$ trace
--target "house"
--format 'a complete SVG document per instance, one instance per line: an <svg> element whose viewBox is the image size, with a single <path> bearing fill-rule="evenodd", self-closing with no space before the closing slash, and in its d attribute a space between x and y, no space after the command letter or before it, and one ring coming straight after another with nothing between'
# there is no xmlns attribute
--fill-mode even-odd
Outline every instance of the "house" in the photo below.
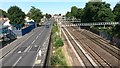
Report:
<svg viewBox="0 0 120 68"><path fill-rule="evenodd" d="M29 18L27 15L24 20L27 22L34 22L34 20Z"/></svg>

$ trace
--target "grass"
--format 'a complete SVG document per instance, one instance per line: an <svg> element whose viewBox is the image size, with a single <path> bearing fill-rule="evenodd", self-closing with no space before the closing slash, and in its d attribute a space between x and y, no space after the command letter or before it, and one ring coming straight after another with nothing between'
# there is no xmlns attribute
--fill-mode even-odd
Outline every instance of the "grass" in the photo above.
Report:
<svg viewBox="0 0 120 68"><path fill-rule="evenodd" d="M62 52L62 48L60 47L61 48L57 48L53 54L51 60L51 65L56 66L67 66L65 59L65 58Z"/></svg>
<svg viewBox="0 0 120 68"><path fill-rule="evenodd" d="M62 68L68 68L67 65L64 55L64 53L62 51L63 41L60 37L58 25L57 26L56 21L53 25L52 32L52 38L53 52L51 58L51 64L53 68L57 68L55 67L59 68L57 67Z"/></svg>

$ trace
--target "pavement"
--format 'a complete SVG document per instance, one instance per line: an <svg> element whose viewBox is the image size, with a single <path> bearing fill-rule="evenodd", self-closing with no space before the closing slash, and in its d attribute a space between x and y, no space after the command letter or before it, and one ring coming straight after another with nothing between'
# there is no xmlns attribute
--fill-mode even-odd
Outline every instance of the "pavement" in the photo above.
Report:
<svg viewBox="0 0 120 68"><path fill-rule="evenodd" d="M30 32L34 32L29 34L25 37L24 41L23 41L18 45L17 46L17 47L10 52L8 53L10 54L8 54L0 60L1 62L2 60L2 68L7 67L12 68L16 67L15 68L18 66L18 67L23 66L29 66L29 68L33 68L34 65L35 67L36 62L38 65L38 61L39 61L39 65L43 62L41 61L45 61L42 59L45 59L45 56L44 56L46 51L42 51L45 50L48 45L46 41L47 40L49 40L49 38L51 30L52 25L51 24L49 28L47 28L44 26L38 27ZM42 25L45 25L49 23L50 21L46 22ZM19 42L17 41L15 42L13 43L15 43ZM38 59L40 60L36 60L37 59Z"/></svg>

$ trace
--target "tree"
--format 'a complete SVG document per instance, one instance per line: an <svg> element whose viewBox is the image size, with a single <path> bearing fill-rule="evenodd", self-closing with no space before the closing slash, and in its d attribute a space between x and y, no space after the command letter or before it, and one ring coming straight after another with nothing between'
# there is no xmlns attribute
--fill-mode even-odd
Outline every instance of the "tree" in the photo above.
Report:
<svg viewBox="0 0 120 68"><path fill-rule="evenodd" d="M8 10L8 18L10 19L10 23L13 24L23 24L24 22L25 14L19 7L15 6L11 6Z"/></svg>
<svg viewBox="0 0 120 68"><path fill-rule="evenodd" d="M58 15L61 16L61 14Z"/></svg>
<svg viewBox="0 0 120 68"><path fill-rule="evenodd" d="M97 4L95 4L96 2L94 3L94 2L88 2L88 3L86 3L86 6L85 6L83 11L84 12L81 19L82 22L92 22L93 21L93 18L92 17L96 14L97 11L98 11L98 7L95 7ZM99 3L98 4L99 4Z"/></svg>
<svg viewBox="0 0 120 68"><path fill-rule="evenodd" d="M74 5L71 9L71 12L72 16L76 18L78 10L79 9L75 6Z"/></svg>
<svg viewBox="0 0 120 68"><path fill-rule="evenodd" d="M0 17L8 17L8 15L4 10L0 9Z"/></svg>
<svg viewBox="0 0 120 68"><path fill-rule="evenodd" d="M114 17L115 17L113 13L112 12L111 7L110 9L110 4L103 2L90 2L86 3L86 5L83 11L84 12L81 19L82 22L97 22L101 21L104 22L109 21L107 22L114 21Z"/></svg>
<svg viewBox="0 0 120 68"><path fill-rule="evenodd" d="M110 8L110 6L111 5L107 4L102 6L101 7L98 12L97 12L93 18L94 21L97 22L109 22L114 21L115 16Z"/></svg>
<svg viewBox="0 0 120 68"><path fill-rule="evenodd" d="M65 16L68 18L71 18L72 16L71 12L67 12Z"/></svg>
<svg viewBox="0 0 120 68"><path fill-rule="evenodd" d="M67 18L73 18L80 19L83 12L83 9L81 8L77 8L76 6L72 6L74 7L71 7L71 12L67 12L66 15Z"/></svg>
<svg viewBox="0 0 120 68"><path fill-rule="evenodd" d="M115 21L118 21L116 22L120 21L120 2L116 4L113 10L113 12L115 15Z"/></svg>
<svg viewBox="0 0 120 68"><path fill-rule="evenodd" d="M76 17L77 19L81 19L81 17L83 13L83 9L82 8L78 8Z"/></svg>
<svg viewBox="0 0 120 68"><path fill-rule="evenodd" d="M30 6L32 7L28 13L27 15L37 23L39 23L40 22L42 17L43 17L42 13L40 9L34 7L34 6Z"/></svg>
<svg viewBox="0 0 120 68"><path fill-rule="evenodd" d="M115 21L118 21L116 22L120 21L120 2L118 2L113 9L113 13L115 14ZM112 28L113 35L118 36L120 39L120 25L116 25L116 26Z"/></svg>
<svg viewBox="0 0 120 68"><path fill-rule="evenodd" d="M46 13L45 16L47 19L51 18L52 16L50 14Z"/></svg>

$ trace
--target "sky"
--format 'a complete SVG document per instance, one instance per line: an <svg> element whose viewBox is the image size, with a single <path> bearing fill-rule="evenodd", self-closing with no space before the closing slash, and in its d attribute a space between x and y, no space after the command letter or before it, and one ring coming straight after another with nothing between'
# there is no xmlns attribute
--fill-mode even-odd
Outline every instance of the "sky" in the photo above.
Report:
<svg viewBox="0 0 120 68"><path fill-rule="evenodd" d="M85 3L89 1L87 0L10 0L8 1L4 0L0 0L0 9L4 9L2 10L7 11L8 10L10 6L15 6L15 5L21 8L23 12L24 11L26 13L28 13L29 9L30 11L31 6L35 6L35 7L40 9L43 13L43 14L47 13L52 14L60 14L58 13L65 14L68 10L69 12L72 6L77 6L79 8L84 8L85 7ZM112 8L117 4L115 3L119 2L119 0L102 0L106 2L106 3L110 3L111 4L111 8Z"/></svg>

